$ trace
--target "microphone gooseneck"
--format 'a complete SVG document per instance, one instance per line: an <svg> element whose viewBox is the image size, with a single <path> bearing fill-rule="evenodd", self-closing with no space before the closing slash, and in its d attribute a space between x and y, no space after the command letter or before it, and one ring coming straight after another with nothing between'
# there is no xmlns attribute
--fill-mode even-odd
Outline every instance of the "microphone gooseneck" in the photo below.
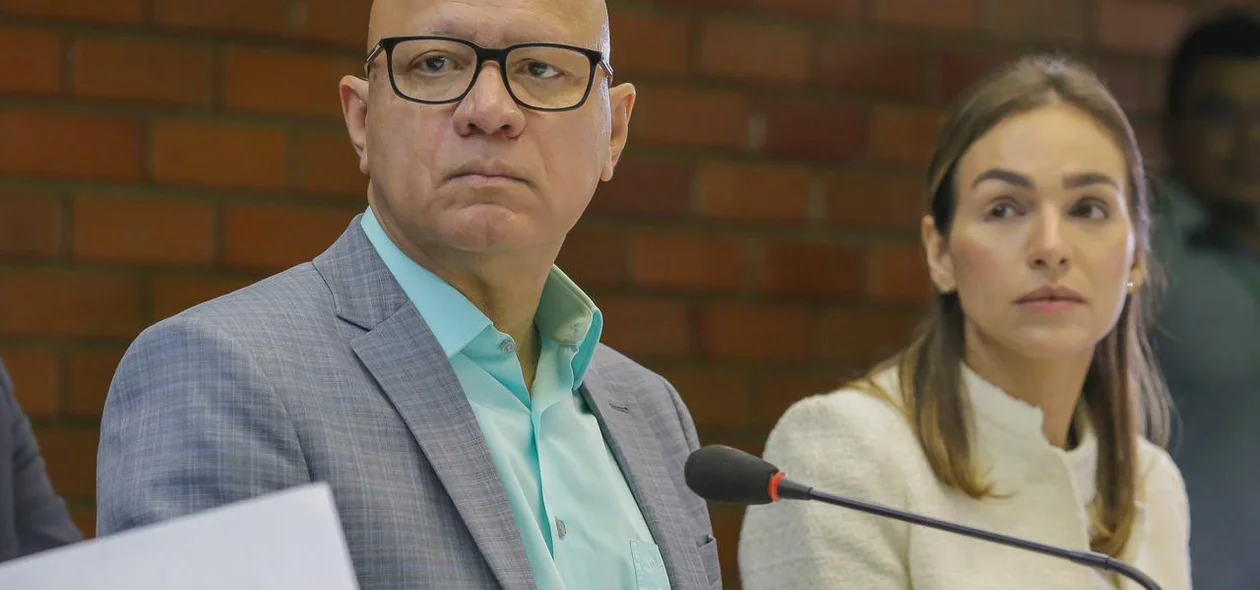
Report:
<svg viewBox="0 0 1260 590"><path fill-rule="evenodd" d="M1060 558L1079 564L1117 573L1137 583L1147 590L1161 590L1157 583L1144 573L1130 565L1101 553L1069 550L914 514L875 504L837 496L791 480L773 464L740 450L720 445L710 445L693 452L688 458L684 470L686 485L699 496L713 502L746 505L758 505L778 502L782 499L816 501L1012 547Z"/></svg>

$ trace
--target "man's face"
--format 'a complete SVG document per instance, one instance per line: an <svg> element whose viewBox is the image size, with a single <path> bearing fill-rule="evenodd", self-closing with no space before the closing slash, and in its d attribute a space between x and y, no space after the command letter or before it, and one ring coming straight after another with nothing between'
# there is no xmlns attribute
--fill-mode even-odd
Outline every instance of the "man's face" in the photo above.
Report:
<svg viewBox="0 0 1260 590"><path fill-rule="evenodd" d="M1201 64L1187 90L1185 115L1173 122L1167 148L1180 179L1201 198L1223 201L1260 207L1260 60L1230 59L1210 59Z"/></svg>
<svg viewBox="0 0 1260 590"><path fill-rule="evenodd" d="M383 52L373 60L368 82L350 77L342 82L342 100L351 137L360 156L360 168L370 176L369 201L389 233L422 250L431 247L486 253L558 248L568 231L577 223L601 179L609 179L624 144L635 91L629 84L611 88L605 71L598 68L589 97L579 109L561 112L541 112L518 105L506 89L499 65L487 61L467 95L457 103L435 105L412 102L397 95L391 85L387 56ZM379 0L374 4L369 42L374 45L380 37L429 35L451 37L496 49L519 43L558 43L607 52L606 16L601 0ZM410 66L394 60L396 76L405 76L406 65L419 77L453 66L448 57L410 56ZM524 64L530 73L546 73L546 67Z"/></svg>

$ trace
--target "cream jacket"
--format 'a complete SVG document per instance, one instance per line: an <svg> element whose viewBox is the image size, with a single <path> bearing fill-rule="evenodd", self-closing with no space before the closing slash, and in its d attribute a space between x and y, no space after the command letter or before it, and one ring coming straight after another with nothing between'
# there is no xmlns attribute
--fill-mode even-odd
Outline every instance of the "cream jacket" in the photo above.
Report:
<svg viewBox="0 0 1260 590"><path fill-rule="evenodd" d="M1091 525L1086 511L1095 494L1096 440L1087 432L1075 449L1066 452L1047 443L1042 433L1042 411L1010 396L964 367L964 377L974 414L976 450L996 492L1008 498L977 500L939 484L904 415L887 401L866 392L846 389L797 401L782 417L766 441L765 458L796 480L825 491L1072 550L1088 551ZM739 545L739 564L744 590L788 589L885 590L1048 590L1141 589L1130 582L1111 581L1108 576L1064 560L820 503L788 501L747 510ZM1188 546L1189 518L1184 484L1175 465L1163 450L1143 440L1140 449L1138 513L1134 532L1121 559L1151 576L1165 590L1190 590ZM876 376L876 383L890 391L898 391L896 371L890 370Z"/></svg>

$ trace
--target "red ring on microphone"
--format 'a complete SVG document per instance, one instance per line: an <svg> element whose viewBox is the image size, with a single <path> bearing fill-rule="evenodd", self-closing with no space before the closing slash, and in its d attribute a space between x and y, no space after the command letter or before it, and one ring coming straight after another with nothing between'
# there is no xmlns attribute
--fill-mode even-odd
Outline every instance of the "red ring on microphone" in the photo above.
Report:
<svg viewBox="0 0 1260 590"><path fill-rule="evenodd" d="M768 488L769 496L773 503L780 502L779 489L782 480L786 477L785 473L781 471L777 473L770 479Z"/></svg>

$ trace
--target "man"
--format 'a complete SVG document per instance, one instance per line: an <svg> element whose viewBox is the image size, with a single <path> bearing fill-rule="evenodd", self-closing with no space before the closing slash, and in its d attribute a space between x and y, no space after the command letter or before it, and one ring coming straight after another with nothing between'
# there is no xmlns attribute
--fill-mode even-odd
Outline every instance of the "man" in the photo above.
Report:
<svg viewBox="0 0 1260 590"><path fill-rule="evenodd" d="M64 502L54 491L46 473L37 442L27 419L16 399L12 382L5 366L0 362L0 562L28 555L80 541L83 537L70 518Z"/></svg>
<svg viewBox="0 0 1260 590"><path fill-rule="evenodd" d="M367 209L332 247L313 261L153 326L135 341L118 369L103 415L98 477L98 528L108 534L314 480L331 483L362 588L481 588L585 590L599 588L718 589L721 578L707 508L683 483L683 463L698 443L692 419L671 384L599 343L603 317L588 297L553 265L565 235L579 219L600 181L610 179L625 142L636 90L628 84L612 85L606 8L601 0L378 0L372 8L366 78L343 78L340 94L349 135L369 184Z"/></svg>
<svg viewBox="0 0 1260 590"><path fill-rule="evenodd" d="M1168 86L1165 143L1170 162L1170 178L1161 185L1162 216L1157 219L1155 242L1157 256L1166 267L1168 288L1153 337L1180 419L1172 450L1185 479L1191 506L1191 553L1195 587L1218 589L1260 588L1260 561L1254 558L1260 543L1260 343L1260 19L1237 11L1203 23L1187 35L1172 60Z"/></svg>

